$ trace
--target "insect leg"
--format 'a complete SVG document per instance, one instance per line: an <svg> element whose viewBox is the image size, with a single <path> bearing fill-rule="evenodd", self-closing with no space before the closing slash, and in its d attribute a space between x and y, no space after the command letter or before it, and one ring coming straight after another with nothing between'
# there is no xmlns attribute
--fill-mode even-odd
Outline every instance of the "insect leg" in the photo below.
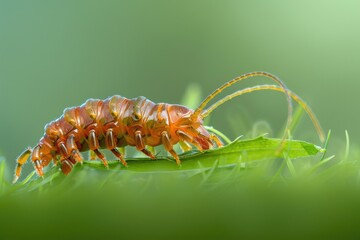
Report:
<svg viewBox="0 0 360 240"><path fill-rule="evenodd" d="M17 159L16 162L17 162L17 166L15 171L15 175L13 181L13 183L16 183L20 176L22 168L23 165L25 164L29 157L32 152L32 150L30 147L24 151Z"/></svg>
<svg viewBox="0 0 360 240"><path fill-rule="evenodd" d="M222 141L214 134L211 134L210 136L211 140L212 140L216 143L218 147L222 147L223 145Z"/></svg>
<svg viewBox="0 0 360 240"><path fill-rule="evenodd" d="M101 153L98 149L100 148L98 140L96 136L95 130L91 130L89 133L88 142L90 150L94 151L96 155L103 163L105 167L108 167L108 164L105 157L103 153Z"/></svg>
<svg viewBox="0 0 360 240"><path fill-rule="evenodd" d="M76 162L76 160L72 157L67 148L64 142L59 142L58 145L59 151L61 156L60 160L61 164L61 168L62 172L66 175L70 173L73 167L73 166Z"/></svg>
<svg viewBox="0 0 360 240"><path fill-rule="evenodd" d="M67 175L70 173L73 167L73 166L72 162L68 159L62 159L60 160L61 164L61 169L64 174Z"/></svg>
<svg viewBox="0 0 360 240"><path fill-rule="evenodd" d="M145 148L145 146L144 142L142 138L141 131L139 131L139 130L135 132L135 140L136 148L140 151L144 153L146 155L153 159L155 159L155 157L150 151Z"/></svg>
<svg viewBox="0 0 360 240"><path fill-rule="evenodd" d="M163 131L161 135L162 143L163 143L166 150L173 156L176 161L176 162L179 166L181 163L181 162L177 154L173 149L173 145L171 143L168 135L166 131L164 131L164 133Z"/></svg>
<svg viewBox="0 0 360 240"><path fill-rule="evenodd" d="M114 135L112 129L108 129L106 132L105 141L106 146L121 162L125 167L127 164L123 157L122 156L120 152L116 147L117 147L116 143L117 139Z"/></svg>
<svg viewBox="0 0 360 240"><path fill-rule="evenodd" d="M73 158L78 162L82 163L83 161L83 159L79 151L75 141L75 137L72 133L68 138L66 142L66 145L69 150L70 153Z"/></svg>
<svg viewBox="0 0 360 240"><path fill-rule="evenodd" d="M41 163L40 152L40 146L36 146L33 150L32 155L32 161L34 164L37 173L41 178L43 175L43 167Z"/></svg>
<svg viewBox="0 0 360 240"><path fill-rule="evenodd" d="M184 132L180 130L178 130L177 133L179 137L185 141L190 143L194 145L199 151L203 151L203 150L202 146L189 135Z"/></svg>

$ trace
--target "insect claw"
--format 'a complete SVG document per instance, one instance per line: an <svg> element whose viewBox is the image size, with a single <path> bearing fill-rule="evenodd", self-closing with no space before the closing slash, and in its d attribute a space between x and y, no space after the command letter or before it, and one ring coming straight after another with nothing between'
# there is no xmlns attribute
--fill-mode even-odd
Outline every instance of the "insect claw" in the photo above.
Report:
<svg viewBox="0 0 360 240"><path fill-rule="evenodd" d="M18 181L19 177L15 175L13 180L12 183L13 184L14 184Z"/></svg>

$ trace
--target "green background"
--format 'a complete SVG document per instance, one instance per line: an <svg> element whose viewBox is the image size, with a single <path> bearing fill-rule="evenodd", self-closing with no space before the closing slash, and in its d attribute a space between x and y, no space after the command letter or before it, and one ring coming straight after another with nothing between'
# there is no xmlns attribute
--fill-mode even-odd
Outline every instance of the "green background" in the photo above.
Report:
<svg viewBox="0 0 360 240"><path fill-rule="evenodd" d="M20 235L30 239L32 234L38 239L84 238L86 234L95 239L118 236L148 238L152 235L169 239L219 239L257 236L267 240L272 232L275 239L307 239L311 236L317 239L325 239L325 235L340 239L358 233L359 211L358 177L359 159L358 143L360 114L355 104L358 100L360 56L360 0L311 0L300 1L278 0L266 1L193 0L173 1L169 0L115 1L71 0L55 1L47 0L9 1L0 0L0 154L6 158L7 176L9 180L17 156L28 146L34 146L43 134L44 125L60 116L64 108L81 104L89 98L104 98L116 94L131 98L142 95L156 102L180 103L191 84L196 84L202 90L202 98L227 81L239 75L253 71L267 71L279 76L289 88L306 100L317 115L325 131L333 129L327 156L337 155L334 168L322 175L320 170L301 177L302 167L320 166L317 159L296 161L300 178L290 177L287 170L279 177L288 188L267 187L273 174L263 167L253 174L251 166L245 171L241 170L235 184L226 178L229 170L223 169L214 178L218 186L213 192L211 184L202 186L197 178L185 180L181 185L175 176L144 175L80 169L71 176L62 177L47 185L41 181L35 191L15 191L20 185L8 185L5 180L0 184L0 224L0 235L5 239L13 239ZM267 121L273 136L279 135L285 122L287 109L284 94L263 91L240 97L222 106L211 114L211 125L224 132L232 139L240 135L251 137L253 126L260 121ZM304 117L293 138L320 143L308 118ZM272 84L268 79L254 78L234 86L223 93L223 96L239 89L261 83ZM349 132L353 152L349 156L344 149L346 128ZM22 180L32 168L32 164L26 164ZM279 162L264 162L279 169ZM0 158L0 177L5 166Z"/></svg>

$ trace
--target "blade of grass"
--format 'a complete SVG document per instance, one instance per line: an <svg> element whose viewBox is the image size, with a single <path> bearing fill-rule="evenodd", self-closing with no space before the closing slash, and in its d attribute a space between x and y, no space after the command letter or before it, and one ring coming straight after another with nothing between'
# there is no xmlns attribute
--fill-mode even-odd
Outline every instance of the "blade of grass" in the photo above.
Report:
<svg viewBox="0 0 360 240"><path fill-rule="evenodd" d="M328 145L330 138L331 134L331 130L329 130L327 135L326 140L323 147L324 151L321 158L320 157L320 161L324 161L323 160L325 157L327 151Z"/></svg>
<svg viewBox="0 0 360 240"><path fill-rule="evenodd" d="M5 175L5 158L4 160L1 156L0 159L0 194L4 193L5 191L6 186Z"/></svg>
<svg viewBox="0 0 360 240"><path fill-rule="evenodd" d="M284 159L286 162L288 168L290 172L291 176L295 176L296 174L296 172L293 164L291 158L290 158L288 153L291 151L292 136L290 131L289 129L288 134L290 142L288 145L287 151L283 153L284 155Z"/></svg>
<svg viewBox="0 0 360 240"><path fill-rule="evenodd" d="M347 130L345 130L346 143L345 152L343 160L344 161L348 160L350 148L350 142L349 135Z"/></svg>
<svg viewBox="0 0 360 240"><path fill-rule="evenodd" d="M308 171L309 175L313 174L313 173L326 163L328 162L336 156L334 155L333 155L329 157L320 161L309 169Z"/></svg>

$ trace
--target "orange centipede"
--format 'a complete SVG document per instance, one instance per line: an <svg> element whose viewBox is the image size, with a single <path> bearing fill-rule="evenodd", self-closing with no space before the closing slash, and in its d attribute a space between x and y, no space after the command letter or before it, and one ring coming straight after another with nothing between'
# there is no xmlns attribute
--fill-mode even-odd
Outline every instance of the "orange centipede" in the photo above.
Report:
<svg viewBox="0 0 360 240"><path fill-rule="evenodd" d="M156 104L143 96L131 99L116 95L112 96L103 100L95 99L88 99L82 106L66 108L60 117L46 125L44 134L35 147L26 149L16 160L17 164L15 171L14 184L19 178L23 166L30 157L36 172L40 177L44 175L43 168L53 161L55 165L60 164L61 169L64 174L69 174L76 163L84 161L80 152L93 151L106 168L109 164L100 149L109 149L123 165L128 165L119 149L128 146L134 146L150 158L155 159L154 153L148 150L146 146L153 146L163 145L165 149L175 160L179 166L181 162L173 147L177 142L185 152L194 146L201 151L224 145L216 134L208 132L203 123L203 119L219 106L231 99L246 93L261 90L271 90L283 92L287 96L288 108L287 125L283 139L288 131L292 118L292 99L302 106L310 117L322 142L324 135L319 122L310 108L298 95L288 89L280 79L272 74L264 72L251 72L235 78L227 82L205 98L197 108L193 110L181 105L164 103ZM256 76L264 76L274 81L279 85L259 85L243 89L235 92L222 98L206 109L205 108L209 102L226 88L237 82Z"/></svg>

